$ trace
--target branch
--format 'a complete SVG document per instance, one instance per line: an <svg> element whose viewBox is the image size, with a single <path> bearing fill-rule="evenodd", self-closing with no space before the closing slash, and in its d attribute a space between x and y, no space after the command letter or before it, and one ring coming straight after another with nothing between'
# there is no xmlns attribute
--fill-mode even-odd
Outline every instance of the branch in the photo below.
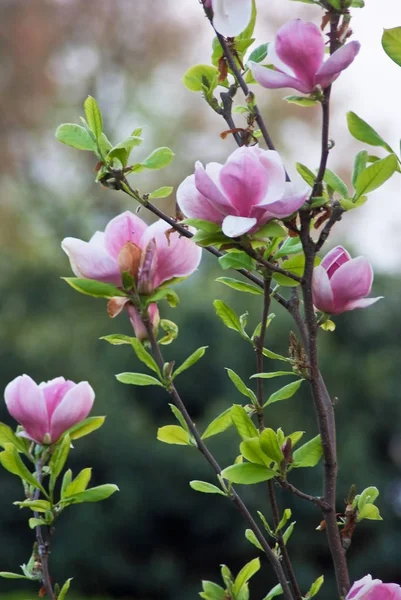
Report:
<svg viewBox="0 0 401 600"><path fill-rule="evenodd" d="M303 283L303 278L274 264L266 260L256 252L253 249L250 245L243 245L244 250L246 251L248 255L254 259L270 271L281 274L289 278L290 278L299 283Z"/></svg>
<svg viewBox="0 0 401 600"><path fill-rule="evenodd" d="M38 551L40 558L42 578L42 582L47 596L50 600L55 600L55 596L49 571L49 566L50 542L48 537L45 542L42 531L45 526L36 526L35 528L37 544L38 544ZM36 478L40 484L42 483L43 477L43 462L41 458L36 461ZM40 490L37 489L33 497L34 501L38 499L40 495ZM34 512L35 518L39 518L42 516L38 513Z"/></svg>
<svg viewBox="0 0 401 600"><path fill-rule="evenodd" d="M291 484L286 480L281 479L277 479L277 481L283 489L285 489L289 491L295 495L305 500L315 504L323 510L329 511L330 507L322 498L314 496L308 494L303 492Z"/></svg>
<svg viewBox="0 0 401 600"><path fill-rule="evenodd" d="M294 600L281 564L278 558L274 552L270 547L263 534L244 503L233 487L230 487L231 499L246 521L261 545L283 589L283 595L286 600ZM200 435L189 414L183 401L174 385L171 383L168 391L174 403L181 412L186 423L192 435L196 442L197 447L211 466L217 475L221 476L221 469L218 463L205 444ZM165 362L157 342L153 333L152 326L147 318L143 318L143 322L146 329L154 358L160 369L162 371Z"/></svg>
<svg viewBox="0 0 401 600"><path fill-rule="evenodd" d="M341 220L342 216L345 211L344 210L339 203L335 203L332 213L329 219L326 223L320 234L319 238L316 244L316 251L319 251L326 241L327 240L334 225Z"/></svg>

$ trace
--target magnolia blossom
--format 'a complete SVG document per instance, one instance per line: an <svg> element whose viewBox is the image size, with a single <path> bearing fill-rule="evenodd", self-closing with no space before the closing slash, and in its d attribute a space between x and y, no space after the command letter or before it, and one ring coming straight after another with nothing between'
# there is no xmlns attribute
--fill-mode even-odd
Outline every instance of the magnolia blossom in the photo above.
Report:
<svg viewBox="0 0 401 600"><path fill-rule="evenodd" d="M326 88L338 77L340 73L352 63L360 48L359 42L355 41L350 42L337 50L324 62L325 44L321 31L315 24L297 19L284 24L278 31L274 42L269 44L267 58L270 64L274 66L274 70L265 67L252 61L248 63L255 79L263 86L271 89L288 87L293 88L303 93L308 94L314 91L316 87Z"/></svg>
<svg viewBox="0 0 401 600"><path fill-rule="evenodd" d="M182 182L177 191L177 200L181 209L187 217L207 220L221 225L224 235L234 238L255 231L270 220L286 218L298 210L306 199L309 190L295 190L292 184L286 182L285 171L280 155L275 151L263 150L256 146L239 148L233 152L224 165L217 163L209 163L205 169L199 161L195 166L195 174L188 177Z"/></svg>
<svg viewBox="0 0 401 600"><path fill-rule="evenodd" d="M365 257L359 257L352 259L349 253L342 246L338 246L327 254L320 264L314 269L312 285L313 301L317 309L330 314L337 314L357 308L367 307L378 301L382 297L372 298L364 298L370 293L373 280L373 269Z"/></svg>
<svg viewBox="0 0 401 600"><path fill-rule="evenodd" d="M205 0L205 6L213 9L213 24L217 32L226 37L234 37L240 34L247 26L251 18L252 8L252 0Z"/></svg>
<svg viewBox="0 0 401 600"><path fill-rule="evenodd" d="M58 377L48 382L43 382L38 385L27 375L22 375L10 382L5 389L5 400L9 414L22 425L24 431L19 434L40 444L49 444L57 442L64 432L87 417L93 405L95 394L88 382L81 382L77 384L62 377Z"/></svg>
<svg viewBox="0 0 401 600"><path fill-rule="evenodd" d="M354 583L347 595L345 600L401 600L401 588L398 584L390 583L382 583L382 581L378 579L372 579L371 575L367 575L358 581Z"/></svg>
<svg viewBox="0 0 401 600"><path fill-rule="evenodd" d="M165 222L160 220L149 226L133 213L126 211L109 222L104 232L96 232L89 242L73 238L65 238L62 242L62 247L70 259L71 267L76 276L122 286L122 273L127 272L133 277L138 293L142 295L149 295L163 283L177 277L186 277L196 270L201 258L201 249L188 238L182 237ZM127 297L116 297L109 301L108 311L111 317L117 316L126 306L136 335L141 339L146 338L146 332L137 310L131 305ZM156 330L159 320L159 314L156 304L150 304L148 312L151 324Z"/></svg>

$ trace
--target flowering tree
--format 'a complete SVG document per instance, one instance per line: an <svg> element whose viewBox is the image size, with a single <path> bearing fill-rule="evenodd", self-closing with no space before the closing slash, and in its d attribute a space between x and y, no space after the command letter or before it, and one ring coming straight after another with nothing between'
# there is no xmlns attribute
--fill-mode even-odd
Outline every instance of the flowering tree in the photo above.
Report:
<svg viewBox="0 0 401 600"><path fill-rule="evenodd" d="M182 78L188 90L202 94L208 105L224 119L237 147L223 164L199 162L177 189L177 212L171 217L155 206L151 200L171 196L172 188L166 186L145 194L135 187L135 174L147 169L161 169L169 165L174 155L168 147L160 147L139 162L130 163L131 152L143 142L140 128L114 146L104 132L100 108L93 97L86 98L83 124L62 124L55 134L59 141L80 150L92 151L98 159L96 182L126 194L159 218L150 227L132 211L114 217L102 232L95 232L89 242L69 237L61 242L75 276L64 278L71 287L86 295L107 299L107 312L112 319L121 313L129 316L135 336L116 334L103 338L112 345L129 344L148 372L119 373L117 378L122 384L163 387L177 423L159 428L158 441L196 448L210 465L212 483L193 479L189 484L196 492L220 495L235 504L244 522L246 539L264 556L277 577L277 585L265 595L265 600L281 595L287 600L301 600L325 593L323 577L318 575L307 590L301 589L291 559L291 544L299 543L290 508L280 508L275 492L279 488L315 506L330 550L337 588L328 593L334 598L387 600L401 598L401 586L365 576L351 586L346 558L355 530L364 519L381 520L376 501L380 492L373 485L357 491L352 484L337 494L337 440L334 403L319 367L318 337L336 329L331 317L358 308L366 308L381 299L369 297L374 275L369 261L363 257L352 258L341 245L320 256L333 227L350 211L365 203L368 195L400 170L401 159L371 126L351 111L347 116L350 133L364 144L381 147L387 153L383 159L361 150L355 158L352 171L353 191L327 166L330 152L330 97L333 83L358 55L359 42L350 40L351 9L363 8L363 0L304 0L324 10L321 26L295 19L281 26L273 42L252 48L257 11L255 0L203 0L201 6L215 31L211 65L194 65ZM37 534L30 561L22 567L22 574L2 572L1 577L39 581L42 596L62 600L69 594L70 578L60 587L50 576L49 557L54 521L73 504L105 500L118 490L116 485L106 484L90 488L91 468L84 469L74 478L66 464L73 441L101 427L105 417L88 417L95 395L87 381L76 384L61 377L39 385L25 374L12 381L5 390L6 408L19 424L16 432L0 423L1 465L23 481L24 498L15 504L32 512L28 524ZM163 357L162 346L173 344L178 334L177 324L163 318L163 300L176 307L180 299L171 286L192 274L199 266L203 249L216 257L222 269L236 271L242 278L218 277L218 282L242 293L260 296L260 322L252 333L247 327L247 313L239 315L219 298L213 303L221 322L254 349L256 371L249 376L256 388L249 387L232 369L226 370L238 393L238 400L199 432L176 385L176 378L203 357L208 347L196 348L181 365ZM296 168L305 184L293 184L274 144L250 86L258 84L264 88L292 88L301 94L284 98L300 106L322 106L321 159L313 170L298 162ZM312 432L288 431L286 424L276 430L266 425L272 404L293 398L301 386L309 386L318 429ZM261 566L258 556L233 575L227 566L222 567L222 585L204 580L201 595L205 600L249 600L248 582ZM288 353L281 355L268 350L268 328L272 327L271 305L276 302L293 320ZM208 439L232 427L239 432L239 455L223 468L208 447ZM292 470L317 467L322 461L324 470L316 470L316 478L321 478L322 494L316 497L292 484ZM383 47L391 59L401 66L401 27L383 32ZM235 486L261 484L261 511L253 515ZM245 104L235 107L247 120L243 128L234 122L233 102L237 94L245 96ZM266 379L291 378L288 384L267 393ZM271 361L281 361L282 371L271 368Z"/></svg>

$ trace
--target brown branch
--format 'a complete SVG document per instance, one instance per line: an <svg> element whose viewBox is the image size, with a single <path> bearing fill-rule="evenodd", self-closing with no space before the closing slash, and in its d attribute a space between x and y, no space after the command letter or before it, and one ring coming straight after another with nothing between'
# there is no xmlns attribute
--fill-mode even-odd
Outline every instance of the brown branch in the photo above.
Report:
<svg viewBox="0 0 401 600"><path fill-rule="evenodd" d="M283 489L285 489L289 491L295 495L303 499L316 505L323 510L330 510L330 506L321 498L303 492L291 484L286 480L281 479L277 479L277 481Z"/></svg>
<svg viewBox="0 0 401 600"><path fill-rule="evenodd" d="M43 585L49 600L55 600L55 596L49 571L49 565L50 543L48 534L45 541L43 534L43 528L48 530L48 526L36 526L35 528L36 538L38 546L38 552L40 557L42 580ZM36 461L36 478L40 484L42 483L43 477L43 462L41 458ZM40 490L38 489L34 492L33 500L37 500L40 496ZM34 515L37 519L41 518L41 515L35 511Z"/></svg>
<svg viewBox="0 0 401 600"><path fill-rule="evenodd" d="M303 283L303 278L274 264L266 260L258 253L254 251L251 245L244 245L242 246L247 254L270 271L276 273L280 274L292 279L298 283Z"/></svg>

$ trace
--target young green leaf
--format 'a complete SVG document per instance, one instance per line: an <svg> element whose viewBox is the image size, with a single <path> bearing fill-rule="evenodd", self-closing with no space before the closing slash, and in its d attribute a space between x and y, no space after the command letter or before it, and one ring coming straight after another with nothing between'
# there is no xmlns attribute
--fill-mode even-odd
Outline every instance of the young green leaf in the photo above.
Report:
<svg viewBox="0 0 401 600"><path fill-rule="evenodd" d="M150 199L159 199L169 197L172 193L174 188L171 186L164 186L157 189L150 193L149 198Z"/></svg>
<svg viewBox="0 0 401 600"><path fill-rule="evenodd" d="M279 523L276 528L275 533L278 533L286 524L291 517L292 516L292 512L290 508L284 510L283 515Z"/></svg>
<svg viewBox="0 0 401 600"><path fill-rule="evenodd" d="M188 218L181 221L180 220L180 224L185 225L189 225L194 227L197 229L204 231L208 233L215 233L221 231L221 227L216 223L201 219Z"/></svg>
<svg viewBox="0 0 401 600"><path fill-rule="evenodd" d="M184 445L190 445L190 437L188 431L179 426L175 425L167 425L169 426L164 426L158 429L157 435L157 439L162 442L169 444Z"/></svg>
<svg viewBox="0 0 401 600"><path fill-rule="evenodd" d="M269 480L276 476L276 472L268 468L258 464L250 463L241 463L230 466L223 470L221 474L223 478L233 483L247 485L254 484Z"/></svg>
<svg viewBox="0 0 401 600"><path fill-rule="evenodd" d="M364 150L358 152L355 157L353 170L352 177L352 185L355 187L356 182L359 176L366 168L368 160L368 152Z"/></svg>
<svg viewBox="0 0 401 600"><path fill-rule="evenodd" d="M348 189L346 185L342 179L332 171L328 169L326 169L324 177L324 182L331 188L343 197L348 198L349 194Z"/></svg>
<svg viewBox="0 0 401 600"><path fill-rule="evenodd" d="M366 503L360 511L358 512L357 519L358 523L364 519L373 520L382 520L378 507L373 504L369 503Z"/></svg>
<svg viewBox="0 0 401 600"><path fill-rule="evenodd" d="M160 376L160 369L151 355L144 347L142 343L136 338L131 338L131 343L137 357L141 362L145 364L148 368L152 370Z"/></svg>
<svg viewBox="0 0 401 600"><path fill-rule="evenodd" d="M285 545L286 544L287 544L293 532L296 522L295 520L294 522L292 522L284 532L282 536Z"/></svg>
<svg viewBox="0 0 401 600"><path fill-rule="evenodd" d="M137 339L134 337L129 336L121 334L110 334L112 335L103 336L98 339L104 340L113 345L120 345L127 344L131 345L133 340Z"/></svg>
<svg viewBox="0 0 401 600"><path fill-rule="evenodd" d="M258 430L245 410L242 405L233 405L231 409L231 417L234 424L241 438L245 440L258 436Z"/></svg>
<svg viewBox="0 0 401 600"><path fill-rule="evenodd" d="M175 405L171 404L169 404L170 408L178 421L184 430L189 431L188 425L187 424L181 412Z"/></svg>
<svg viewBox="0 0 401 600"><path fill-rule="evenodd" d="M251 543L257 548L262 551L263 551L263 548L260 543L256 537L255 533L250 529L246 529L245 534L246 539Z"/></svg>
<svg viewBox="0 0 401 600"><path fill-rule="evenodd" d="M385 29L382 38L382 44L383 48L386 53L397 65L401 66L401 26L389 29Z"/></svg>
<svg viewBox="0 0 401 600"><path fill-rule="evenodd" d="M57 140L62 143L79 150L91 151L96 153L97 149L97 145L96 142L85 128L76 124L67 123L59 126L56 131L55 135Z"/></svg>
<svg viewBox="0 0 401 600"><path fill-rule="evenodd" d="M285 257L290 255L299 254L302 250L302 244L298 236L292 238L290 237L285 240L282 245L280 249L275 253L275 257L278 258Z"/></svg>
<svg viewBox="0 0 401 600"><path fill-rule="evenodd" d="M318 435L303 445L293 453L294 464L293 464L294 468L303 467L313 467L317 465L323 453L322 445L320 435Z"/></svg>
<svg viewBox="0 0 401 600"><path fill-rule="evenodd" d="M296 376L297 374L292 371L279 371L275 372L259 373L254 374L249 378L252 379L257 378L268 379L273 378L281 376Z"/></svg>
<svg viewBox="0 0 401 600"><path fill-rule="evenodd" d="M247 254L241 250L233 250L228 252L219 258L219 263L222 269L225 270L232 268L233 269L240 269L253 270L255 267L255 261Z"/></svg>
<svg viewBox="0 0 401 600"><path fill-rule="evenodd" d="M226 430L234 424L231 417L231 406L213 420L208 426L202 436L202 440L208 438L218 434Z"/></svg>
<svg viewBox="0 0 401 600"><path fill-rule="evenodd" d="M26 449L25 444L25 440L14 433L11 428L3 423L0 423L0 447L5 448L6 444L11 444L15 446L18 452L25 453Z"/></svg>
<svg viewBox="0 0 401 600"><path fill-rule="evenodd" d="M286 260L280 265L282 269L294 274L299 277L303 276L305 265L305 257L302 253L301 255L294 256ZM287 287L292 287L300 285L301 283L287 276L275 272L273 276L279 285Z"/></svg>
<svg viewBox="0 0 401 600"><path fill-rule="evenodd" d="M118 288L112 285L94 280L74 277L64 277L63 279L74 289L83 294L95 297L110 299L117 296L120 297L125 297L127 294Z"/></svg>
<svg viewBox="0 0 401 600"><path fill-rule="evenodd" d="M241 325L238 317L234 311L226 304L220 300L214 300L213 304L215 308L217 314L223 322L228 328L242 333Z"/></svg>
<svg viewBox="0 0 401 600"><path fill-rule="evenodd" d="M89 502L98 502L106 499L119 490L118 486L111 484L105 484L92 488L90 488L84 491L67 496L61 501L62 503L75 504Z"/></svg>
<svg viewBox="0 0 401 600"><path fill-rule="evenodd" d="M253 285L231 278L227 277L220 277L215 280L220 282L229 287L238 291L249 293L255 295L263 295L262 289Z"/></svg>
<svg viewBox="0 0 401 600"><path fill-rule="evenodd" d="M173 151L167 147L161 147L154 150L141 164L141 165L147 169L159 170L164 168L168 166L172 162L174 155Z"/></svg>
<svg viewBox="0 0 401 600"><path fill-rule="evenodd" d="M96 101L92 96L88 96L84 103L84 108L87 121L90 128L94 134L96 139L99 140L103 130L103 125L101 112L99 107Z"/></svg>
<svg viewBox="0 0 401 600"><path fill-rule="evenodd" d="M284 99L289 103L290 103L298 105L302 107L309 107L318 104L318 101L312 98L307 97L303 96L292 95L284 97Z"/></svg>
<svg viewBox="0 0 401 600"><path fill-rule="evenodd" d="M194 480L189 483L190 487L196 491L203 493L213 494L217 494L225 496L226 494L221 489L214 485L207 482L195 480Z"/></svg>
<svg viewBox="0 0 401 600"><path fill-rule="evenodd" d="M276 597L283 594L283 590L281 584L277 584L274 588L272 588L268 594L263 600L272 600ZM312 1L314 0L297 0L309 3L316 3Z"/></svg>
<svg viewBox="0 0 401 600"><path fill-rule="evenodd" d="M250 399L253 404L257 404L257 399L255 393L249 388L245 384L241 378L231 369L227 368L227 373L229 377L239 392Z"/></svg>
<svg viewBox="0 0 401 600"><path fill-rule="evenodd" d="M170 320L165 319L161 319L160 324L160 328L166 333L163 337L158 340L158 343L162 345L168 345L172 343L178 336L179 331L178 327L175 323Z"/></svg>
<svg viewBox="0 0 401 600"><path fill-rule="evenodd" d="M303 379L299 379L285 386L272 394L268 399L264 405L265 407L275 402L288 399L292 397L297 391L304 380Z"/></svg>
<svg viewBox="0 0 401 600"><path fill-rule="evenodd" d="M89 417L76 425L70 428L67 432L71 440L75 440L83 437L95 431L101 427L104 423L106 416L99 416L97 417Z"/></svg>
<svg viewBox="0 0 401 600"><path fill-rule="evenodd" d="M251 61L259 63L263 61L266 58L268 49L268 43L264 43L255 48L250 54L247 62Z"/></svg>
<svg viewBox="0 0 401 600"><path fill-rule="evenodd" d="M290 362L292 361L288 358L274 352L266 348L263 348L263 355L268 358L274 360L279 360L285 362Z"/></svg>
<svg viewBox="0 0 401 600"><path fill-rule="evenodd" d="M203 91L204 85L211 92L218 84L219 71L216 67L202 64L198 64L190 68L184 75L182 79L184 84L190 91L199 92Z"/></svg>
<svg viewBox="0 0 401 600"><path fill-rule="evenodd" d="M172 379L173 379L180 374L189 368L201 359L204 355L208 346L204 346L199 348L188 357L173 373Z"/></svg>
<svg viewBox="0 0 401 600"><path fill-rule="evenodd" d="M241 455L251 463L259 464L270 468L272 461L270 457L265 454L261 447L259 437L250 438L241 442L240 449Z"/></svg>
<svg viewBox="0 0 401 600"><path fill-rule="evenodd" d="M388 152L392 153L393 152L391 148L375 130L365 121L353 112L352 111L347 113L347 121L349 130L352 136L358 140L373 146L377 146L385 148Z"/></svg>
<svg viewBox="0 0 401 600"><path fill-rule="evenodd" d="M70 587L70 583L72 580L72 578L69 578L64 584L58 596L57 600L65 600L68 591Z"/></svg>
<svg viewBox="0 0 401 600"><path fill-rule="evenodd" d="M354 200L357 200L361 196L367 194L381 186L384 183L392 176L397 169L398 165L397 157L393 154L372 164L360 173L355 183L355 191Z"/></svg>
<svg viewBox="0 0 401 600"><path fill-rule="evenodd" d="M324 582L324 576L322 575L316 579L310 588L306 596L308 599L312 598L316 596L320 590Z"/></svg>
<svg viewBox="0 0 401 600"><path fill-rule="evenodd" d="M33 518L29 518L28 522L29 526L31 529L35 529L36 527L40 527L45 525L47 524L45 520L43 519L37 518L31 517Z"/></svg>
<svg viewBox="0 0 401 600"><path fill-rule="evenodd" d="M233 591L235 595L238 595L243 587L260 568L260 558L255 558L245 565L238 574L234 582Z"/></svg>
<svg viewBox="0 0 401 600"><path fill-rule="evenodd" d="M72 473L71 469L68 469L64 474L61 486L61 499L63 499L66 491L72 480Z"/></svg>
<svg viewBox="0 0 401 600"><path fill-rule="evenodd" d="M51 507L50 502L49 502L45 500L26 500L22 502L14 502L13 504L18 506L21 508L28 508L33 511L44 513L49 510L51 509Z"/></svg>
<svg viewBox="0 0 401 600"><path fill-rule="evenodd" d="M84 468L78 475L70 484L65 487L63 498L65 496L71 496L75 494L86 490L91 478L92 470L91 468Z"/></svg>
<svg viewBox="0 0 401 600"><path fill-rule="evenodd" d="M155 385L160 387L164 387L163 383L162 383L157 379L149 375L140 373L132 373L127 372L116 375L117 380L122 383L127 384L141 386L146 386Z"/></svg>
<svg viewBox="0 0 401 600"><path fill-rule="evenodd" d="M0 464L9 472L19 477L30 485L41 490L46 497L47 495L43 487L37 480L35 476L30 472L21 459L15 446L11 444L5 444L5 450L0 453Z"/></svg>
<svg viewBox="0 0 401 600"><path fill-rule="evenodd" d="M49 465L51 474L50 481L50 489L54 491L55 484L58 477L63 469L69 454L71 445L71 438L67 433L62 439L56 446L51 458Z"/></svg>
<svg viewBox="0 0 401 600"><path fill-rule="evenodd" d="M379 491L377 487L371 486L363 490L363 492L359 495L358 500L358 509L361 511L365 504L370 503L374 503L377 498L379 495Z"/></svg>
<svg viewBox="0 0 401 600"><path fill-rule="evenodd" d="M262 450L268 457L279 465L284 458L283 453L278 442L277 434L274 430L270 428L266 428L261 432L260 439L260 446Z"/></svg>
<svg viewBox="0 0 401 600"><path fill-rule="evenodd" d="M296 167L297 171L299 174L308 185L312 188L313 188L316 177L314 173L307 167L301 163L296 163Z"/></svg>
<svg viewBox="0 0 401 600"><path fill-rule="evenodd" d="M0 577L7 579L18 579L33 580L33 577L29 577L21 574L18 574L10 572L0 572Z"/></svg>

